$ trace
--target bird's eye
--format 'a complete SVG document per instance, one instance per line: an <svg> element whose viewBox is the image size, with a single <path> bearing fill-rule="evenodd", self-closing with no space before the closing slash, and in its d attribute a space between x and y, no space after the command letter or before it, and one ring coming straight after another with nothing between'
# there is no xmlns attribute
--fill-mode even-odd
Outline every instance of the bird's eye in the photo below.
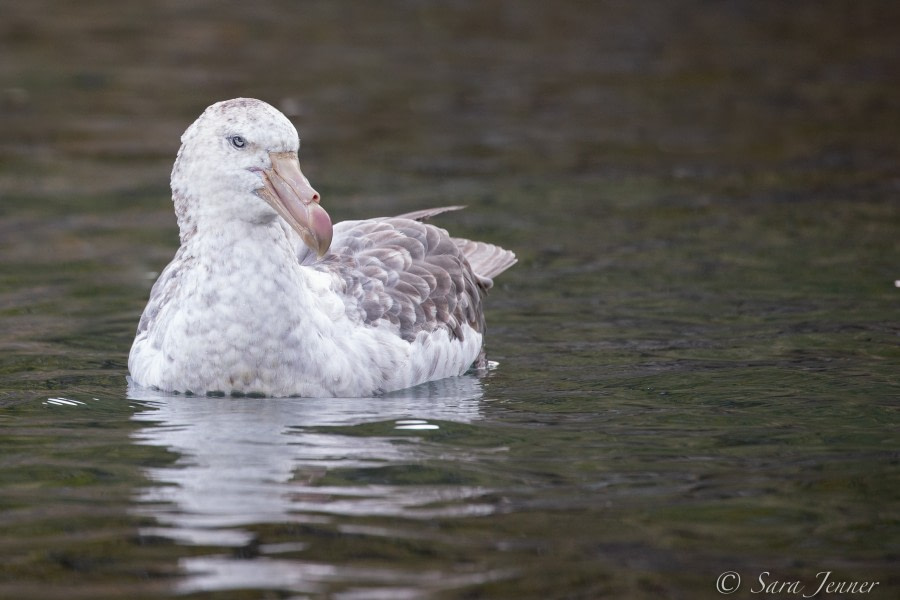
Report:
<svg viewBox="0 0 900 600"><path fill-rule="evenodd" d="M229 140L232 146L238 149L241 149L245 147L246 143L245 139L240 136L236 135L230 137Z"/></svg>

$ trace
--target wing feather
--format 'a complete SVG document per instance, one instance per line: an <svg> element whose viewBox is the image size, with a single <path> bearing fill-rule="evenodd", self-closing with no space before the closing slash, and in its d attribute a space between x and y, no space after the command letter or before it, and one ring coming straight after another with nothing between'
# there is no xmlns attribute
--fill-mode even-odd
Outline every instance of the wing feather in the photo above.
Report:
<svg viewBox="0 0 900 600"><path fill-rule="evenodd" d="M464 335L462 325L466 323L478 331L484 331L484 318L481 304L484 287L464 254L464 250L445 230L410 218L395 217L338 223L336 227L330 253L321 260L310 265L337 278L347 299L347 312L368 324L391 323L397 326L402 337L411 342L422 331L433 331L443 327L461 340ZM426 218L445 210L433 209L410 214L418 218Z"/></svg>

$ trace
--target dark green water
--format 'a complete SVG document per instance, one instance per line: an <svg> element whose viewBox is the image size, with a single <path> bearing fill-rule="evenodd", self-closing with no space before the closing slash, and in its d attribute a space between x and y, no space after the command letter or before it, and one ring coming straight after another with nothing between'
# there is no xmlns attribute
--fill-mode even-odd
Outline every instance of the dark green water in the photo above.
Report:
<svg viewBox="0 0 900 600"><path fill-rule="evenodd" d="M897 598L900 551L900 241L900 5L889 2L680 2L141 2L0 2L0 410L0 598L716 598L719 574L734 570L743 580L733 598L788 598L816 592L823 571L834 581L879 582L868 594L819 592L817 598ZM289 113L304 137L303 167L335 219L383 215L443 204L469 204L469 210L441 218L455 234L501 243L521 256L488 298L489 354L500 365L483 378L463 377L380 398L259 400L128 396L126 356L152 280L175 252L177 238L167 179L183 129L212 101L243 95L268 100Z"/></svg>

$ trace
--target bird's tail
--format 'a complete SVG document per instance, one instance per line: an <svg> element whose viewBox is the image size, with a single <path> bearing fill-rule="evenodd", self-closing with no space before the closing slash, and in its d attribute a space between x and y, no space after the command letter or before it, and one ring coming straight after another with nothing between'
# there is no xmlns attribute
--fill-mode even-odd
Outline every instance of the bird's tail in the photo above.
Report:
<svg viewBox="0 0 900 600"><path fill-rule="evenodd" d="M470 264L479 281L485 289L490 289L493 284L493 278L505 271L517 262L517 258L513 252L492 244L453 237L453 241L462 252Z"/></svg>

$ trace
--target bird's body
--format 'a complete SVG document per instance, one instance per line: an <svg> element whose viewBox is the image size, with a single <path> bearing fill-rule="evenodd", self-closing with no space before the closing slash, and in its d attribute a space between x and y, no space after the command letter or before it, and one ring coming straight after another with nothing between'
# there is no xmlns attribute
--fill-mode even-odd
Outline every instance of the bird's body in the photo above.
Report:
<svg viewBox="0 0 900 600"><path fill-rule="evenodd" d="M256 100L240 99L214 104L185 132L171 181L181 235L181 246L154 286L128 360L132 379L141 386L193 394L230 393L276 396L367 396L456 375L482 360L484 322L481 297L495 276L516 262L512 253L492 245L452 238L442 229L418 221L442 210L424 211L406 216L339 223L333 227L296 162L297 134L290 122L271 106Z"/></svg>

